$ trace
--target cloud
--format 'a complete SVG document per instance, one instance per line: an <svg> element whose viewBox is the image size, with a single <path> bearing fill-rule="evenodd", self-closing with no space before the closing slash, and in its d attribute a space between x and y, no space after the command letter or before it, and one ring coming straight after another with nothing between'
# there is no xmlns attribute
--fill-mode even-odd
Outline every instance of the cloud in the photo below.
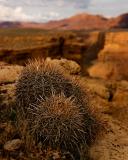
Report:
<svg viewBox="0 0 128 160"><path fill-rule="evenodd" d="M61 19L72 16L73 15L82 12L87 12L91 14L101 14L107 16L115 16L128 11L127 8L128 4L128 0L110 0L112 1L106 0L58 0L10 0L0 0L0 20L19 21L31 21L42 22L52 20Z"/></svg>
<svg viewBox="0 0 128 160"><path fill-rule="evenodd" d="M41 21L45 22L51 20L56 19L56 20L60 18L60 16L58 12L51 12L53 11L50 12L41 14L37 14L36 18L37 16L37 21Z"/></svg>
<svg viewBox="0 0 128 160"><path fill-rule="evenodd" d="M9 20L18 21L16 20L25 21L46 21L59 19L67 17L74 14L77 9L86 8L89 4L90 0L35 0L19 0L21 1L15 0L0 0L0 11L1 9L0 16L0 20Z"/></svg>
<svg viewBox="0 0 128 160"><path fill-rule="evenodd" d="M128 12L127 5L128 7L128 0L110 0L112 1L106 0L101 0L103 1L96 0L92 0L88 8L87 9L88 12L96 14L100 14L108 17L115 16L117 16L123 13L124 13Z"/></svg>
<svg viewBox="0 0 128 160"><path fill-rule="evenodd" d="M49 16L54 17L59 17L59 13L55 12L49 12Z"/></svg>
<svg viewBox="0 0 128 160"><path fill-rule="evenodd" d="M54 0L51 2L54 2L57 6L62 7L68 6L69 7L82 8L87 8L89 5L91 1L92 0ZM46 0L42 0L44 1ZM50 1L49 3L51 3Z"/></svg>
<svg viewBox="0 0 128 160"><path fill-rule="evenodd" d="M0 5L0 20L3 21L5 20L10 21L20 21L18 20L25 21L29 21L33 18L29 15L25 14L22 8L23 7L18 6L20 7L15 7L14 9L10 7L2 5Z"/></svg>
<svg viewBox="0 0 128 160"><path fill-rule="evenodd" d="M0 4L2 2L6 2L6 0L0 0Z"/></svg>
<svg viewBox="0 0 128 160"><path fill-rule="evenodd" d="M38 21L36 22L41 21L45 21L43 22L54 19L58 19L59 17L59 13L54 11L40 12L37 11L37 12L38 13L34 12L35 14L36 15L32 14L31 15L27 13L24 11L22 6L13 7L11 6L7 6L0 4L0 11L1 9L0 16L0 21ZM1 3L1 0L0 1Z"/></svg>
<svg viewBox="0 0 128 160"><path fill-rule="evenodd" d="M10 1L8 0L8 3L10 3L10 2L14 4L14 5L21 4L21 3L25 5L28 5L28 7L30 6L41 7L45 7L52 6L53 8L58 7L64 7L68 6L69 7L84 8L88 7L91 1L92 0L35 0L37 1L33 0L21 0L23 1L10 0Z"/></svg>

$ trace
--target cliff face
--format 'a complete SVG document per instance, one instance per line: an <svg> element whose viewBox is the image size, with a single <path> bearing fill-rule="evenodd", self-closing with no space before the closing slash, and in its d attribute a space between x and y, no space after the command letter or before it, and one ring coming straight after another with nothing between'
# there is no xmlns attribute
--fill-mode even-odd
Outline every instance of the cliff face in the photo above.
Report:
<svg viewBox="0 0 128 160"><path fill-rule="evenodd" d="M98 77L108 79L128 79L128 69L127 71L128 65L128 32L109 32L105 34L105 41L103 49L98 53L98 57L97 61L89 70L89 74L93 77Z"/></svg>
<svg viewBox="0 0 128 160"><path fill-rule="evenodd" d="M35 32L34 36L30 31L28 32L27 35L18 35L17 33L10 36L8 36L8 33L4 35L0 36L0 60L5 61L9 63L15 63L22 64L29 58L33 58L42 57L44 58L50 56L48 57L57 58L63 57L65 58L74 60L78 62L79 63L86 63L89 59L89 61L96 58L99 50L100 46L99 42L100 32L67 32L55 32L57 33L52 32L48 32L47 35L43 30L39 35ZM11 29L10 33L14 32L14 30L12 31ZM97 51L97 46L99 46ZM83 58L84 56L84 60L83 62Z"/></svg>
<svg viewBox="0 0 128 160"><path fill-rule="evenodd" d="M128 51L128 32L109 32L107 33L106 33L104 46L103 50L101 50L99 54L98 59L103 61L108 60L112 60L110 59L114 60L111 58L117 59L124 58L126 57L127 59L128 55L127 53Z"/></svg>

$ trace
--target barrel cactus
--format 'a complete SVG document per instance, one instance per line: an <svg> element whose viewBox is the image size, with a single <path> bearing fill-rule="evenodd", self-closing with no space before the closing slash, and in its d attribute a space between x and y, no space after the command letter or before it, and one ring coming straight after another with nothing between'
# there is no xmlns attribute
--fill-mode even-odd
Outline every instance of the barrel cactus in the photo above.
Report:
<svg viewBox="0 0 128 160"><path fill-rule="evenodd" d="M39 141L46 146L50 146L55 148L59 147L66 150L80 150L80 145L85 144L89 141L92 136L93 131L97 126L97 120L93 114L90 108L89 98L87 90L83 88L85 87L80 83L80 80L73 77L67 73L65 71L62 67L56 64L51 61L43 60L38 60L40 61L35 60L30 62L23 70L19 79L16 86L16 96L17 110L20 112L21 108L25 115L26 120L28 121L30 133L35 139L38 143Z"/></svg>
<svg viewBox="0 0 128 160"><path fill-rule="evenodd" d="M31 129L30 130L31 134L35 136L38 142L39 141L40 141L47 146L50 146L54 148L58 147L66 149L71 149L76 148L79 144L80 143L85 143L86 139L85 138L86 129L84 121L84 114L80 112L80 110L78 106L76 106L74 98L72 97L67 98L63 93L56 95L53 93L50 98L46 98L44 101L44 99L40 97L39 104L36 105L32 104L30 109L29 107L29 113L30 115L28 120L31 125Z"/></svg>

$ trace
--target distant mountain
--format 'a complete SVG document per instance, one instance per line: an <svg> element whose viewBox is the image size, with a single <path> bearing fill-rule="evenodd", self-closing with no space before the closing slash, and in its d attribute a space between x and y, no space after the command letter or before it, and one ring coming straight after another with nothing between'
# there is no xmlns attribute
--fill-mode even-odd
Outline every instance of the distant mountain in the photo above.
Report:
<svg viewBox="0 0 128 160"><path fill-rule="evenodd" d="M84 13L80 14L78 14L69 18L64 19L56 21L50 21L46 23L42 23L26 22L0 22L0 28L33 28L50 29L55 29L72 30L83 30L102 29L120 28L128 28L128 13L124 14L114 18L106 18L102 16L98 15L92 15Z"/></svg>
<svg viewBox="0 0 128 160"><path fill-rule="evenodd" d="M0 28L7 28L20 27L21 25L21 23L19 22L15 22L3 21L5 22L0 22Z"/></svg>
<svg viewBox="0 0 128 160"><path fill-rule="evenodd" d="M124 14L120 16L116 19L118 19L118 26L116 27L123 28L128 28L128 13Z"/></svg>

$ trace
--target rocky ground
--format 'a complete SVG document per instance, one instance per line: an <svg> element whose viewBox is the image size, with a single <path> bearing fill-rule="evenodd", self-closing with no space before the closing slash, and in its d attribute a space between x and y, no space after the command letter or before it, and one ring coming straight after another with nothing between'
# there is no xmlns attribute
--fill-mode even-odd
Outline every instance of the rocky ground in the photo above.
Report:
<svg viewBox="0 0 128 160"><path fill-rule="evenodd" d="M88 160L128 160L128 122L127 124L128 116L128 80L107 80L96 78L85 77L81 77L92 96L92 103L95 108L98 115L99 115L100 119L105 125L105 129L104 129L98 133L96 139L91 145L88 150ZM35 145L33 141L28 138L29 141L27 141L20 136L19 129L17 126L15 104L14 105L15 97L15 87L16 81L23 67L18 65L10 65L4 62L0 62L0 159L7 160L32 160L30 159L37 160L42 159L51 160L72 159L70 153L62 153L58 150L54 151L49 148L48 150L42 149L40 145ZM70 72L70 74L78 75L80 72L80 66L73 61L61 60L55 60L55 63L58 63L64 67L66 72ZM84 155L80 155L83 159L87 159Z"/></svg>

